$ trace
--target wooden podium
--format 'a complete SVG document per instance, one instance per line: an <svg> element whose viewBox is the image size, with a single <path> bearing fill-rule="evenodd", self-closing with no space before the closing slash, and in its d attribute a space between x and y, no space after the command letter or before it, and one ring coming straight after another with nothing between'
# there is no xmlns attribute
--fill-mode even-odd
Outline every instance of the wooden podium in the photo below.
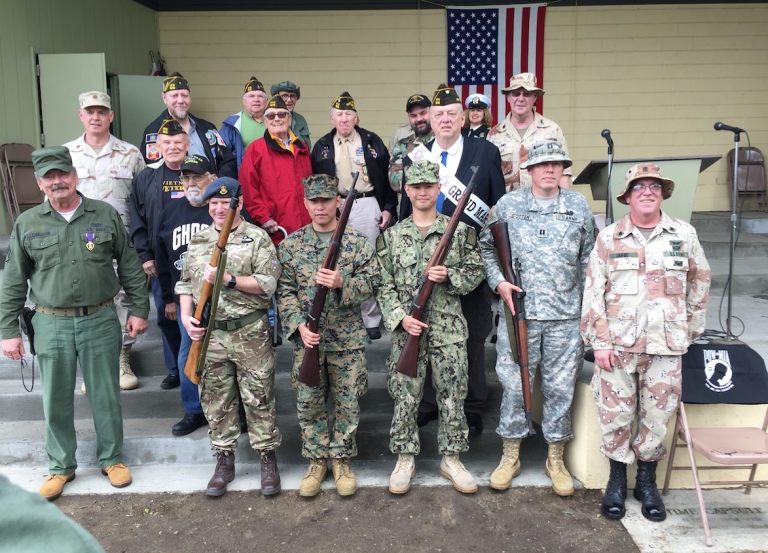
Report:
<svg viewBox="0 0 768 553"><path fill-rule="evenodd" d="M616 195L625 187L625 174L634 164L651 162L659 166L664 177L672 179L676 184L672 196L662 204L663 211L669 215L687 222L690 221L698 178L698 174L711 166L723 156L720 155L697 156L663 157L613 160L611 176L611 191L614 223L629 211L629 207L618 202ZM590 184L593 199L605 205L608 176L608 160L592 160L574 180L574 184Z"/></svg>

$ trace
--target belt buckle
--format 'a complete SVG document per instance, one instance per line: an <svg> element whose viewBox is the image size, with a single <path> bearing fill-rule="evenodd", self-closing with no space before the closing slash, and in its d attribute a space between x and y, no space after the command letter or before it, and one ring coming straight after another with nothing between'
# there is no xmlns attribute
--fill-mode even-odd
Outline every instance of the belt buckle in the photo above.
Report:
<svg viewBox="0 0 768 553"><path fill-rule="evenodd" d="M88 306L86 306L82 308L82 310L83 316L87 316L89 314L88 311Z"/></svg>

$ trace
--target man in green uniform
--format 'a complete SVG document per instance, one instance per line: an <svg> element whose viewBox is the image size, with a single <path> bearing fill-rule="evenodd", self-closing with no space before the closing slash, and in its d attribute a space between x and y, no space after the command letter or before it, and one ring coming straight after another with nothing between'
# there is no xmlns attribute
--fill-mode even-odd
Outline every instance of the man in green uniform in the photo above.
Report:
<svg viewBox="0 0 768 553"><path fill-rule="evenodd" d="M276 355L271 343L267 312L281 272L276 251L268 234L263 230L242 220L240 216L241 197L226 247L227 257L221 291L208 347L205 367L200 377L200 400L208 422L211 447L217 454L217 465L206 491L207 495L216 497L227 493L227 484L235 478L234 454L241 431L238 413L238 388L244 405L251 447L261 453L261 490L263 495L275 495L281 490L275 451L282 441L276 418L274 391L274 373ZM192 237L183 262L180 279L174 289L179 296L182 322L192 340L201 342L206 331L194 317L194 305L200 298L203 281L214 283L217 269L209 264L232 199L237 195L240 184L232 178L222 177L209 185L202 199L207 200L213 224Z"/></svg>
<svg viewBox="0 0 768 553"><path fill-rule="evenodd" d="M356 492L356 477L349 467L349 458L358 455L355 437L360 415L358 400L367 390L367 373L364 347L370 341L361 317L361 303L372 296L379 279L378 265L375 258L373 246L364 234L347 225L341 241L336 270L321 268L337 225L336 211L341 205L337 177L322 174L304 178L305 197L304 203L313 222L291 234L280 246L280 259L283 269L278 292L278 305L286 335L294 344L292 383L297 393L297 405L302 433L302 455L310 460L310 466L301 483L300 496L313 496L317 494L327 472L327 458L333 458L333 473L339 494L345 496ZM320 348L320 386L312 387L299 382L297 378L307 349ZM305 322L319 284L330 288L319 324L319 333L311 333ZM334 407L333 435L329 432L326 400L330 393Z"/></svg>
<svg viewBox="0 0 768 553"><path fill-rule="evenodd" d="M437 212L435 207L440 190L439 165L421 159L406 166L404 171L405 191L413 206L413 214L378 237L376 248L381 274L381 283L376 293L386 328L392 331L392 353L388 360L389 374L388 388L395 401L395 409L390 433L390 450L400 455L397 465L391 476L389 488L392 493L406 493L415 470L414 457L420 449L417 421L417 410L422 397L427 366L431 365L439 412L438 446L443 458L439 474L453 482L455 488L465 494L477 491L475 480L459 460L459 454L468 450L468 427L463 407L467 392L467 363L466 342L469 330L461 309L460 296L476 288L485 277L485 267L479 252L474 228L460 222L455 232L448 254L441 265L432 267L425 276L425 269L451 218ZM398 372L395 368L408 335L421 336L416 378L411 378ZM422 278L427 278L435 284L420 321L410 316L410 306L419 289Z"/></svg>
<svg viewBox="0 0 768 553"><path fill-rule="evenodd" d="M117 211L107 203L87 198L77 192L78 177L68 149L62 146L36 150L32 156L39 187L46 194L48 201L25 212L18 219L12 231L0 295L0 330L4 355L14 360L23 358L25 354L17 320L26 300L29 280L29 297L36 305L33 321L36 352L39 358L46 426L46 450L49 460L49 476L39 493L51 501L62 494L64 484L74 479L77 466L75 458L76 441L73 398L78 360L86 384L97 436L97 455L101 469L116 488L131 484L130 472L121 461L123 436L119 378L119 357L123 336L113 300L122 285L134 305L125 327L133 337L146 331L149 303L142 266ZM113 259L117 260L117 276L113 268Z"/></svg>

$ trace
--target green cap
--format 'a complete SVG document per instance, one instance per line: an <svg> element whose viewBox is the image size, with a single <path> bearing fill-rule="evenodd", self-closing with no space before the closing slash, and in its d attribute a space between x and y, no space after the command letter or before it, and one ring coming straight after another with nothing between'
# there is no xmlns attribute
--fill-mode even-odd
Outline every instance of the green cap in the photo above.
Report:
<svg viewBox="0 0 768 553"><path fill-rule="evenodd" d="M72 159L68 148L63 146L55 146L40 149L33 151L31 156L35 171L38 176L43 176L51 170L57 169L68 173L73 171Z"/></svg>
<svg viewBox="0 0 768 553"><path fill-rule="evenodd" d="M339 195L338 188L339 181L337 177L324 174L317 174L303 178L302 181L305 191L304 197L307 199L331 199L335 198Z"/></svg>
<svg viewBox="0 0 768 553"><path fill-rule="evenodd" d="M275 96L273 95L277 94L282 91L291 92L295 92L298 100L300 97L300 87L290 81L285 81L276 84L271 87L270 91L270 95Z"/></svg>
<svg viewBox="0 0 768 553"><path fill-rule="evenodd" d="M425 183L429 184L434 183L439 183L439 165L427 160L417 160L404 167L404 180L406 185Z"/></svg>

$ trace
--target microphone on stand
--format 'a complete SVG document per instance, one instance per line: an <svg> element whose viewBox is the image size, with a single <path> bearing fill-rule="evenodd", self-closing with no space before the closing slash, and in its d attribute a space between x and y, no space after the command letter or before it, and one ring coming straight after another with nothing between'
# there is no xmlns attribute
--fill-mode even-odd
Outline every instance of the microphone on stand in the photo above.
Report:
<svg viewBox="0 0 768 553"><path fill-rule="evenodd" d="M609 129L606 129L601 132L601 136L606 139L608 143L610 151L609 153L612 153L613 147L613 141L611 137L611 133Z"/></svg>
<svg viewBox="0 0 768 553"><path fill-rule="evenodd" d="M605 129L601 132L601 136L608 142L608 173L606 195L606 204L605 227L609 226L612 222L612 218L613 212L612 208L611 187L611 177L614 145L611 137L611 133L609 129Z"/></svg>
<svg viewBox="0 0 768 553"><path fill-rule="evenodd" d="M736 133L740 133L745 132L743 129L723 124L722 122L718 122L714 124L714 129L717 131L724 130Z"/></svg>

